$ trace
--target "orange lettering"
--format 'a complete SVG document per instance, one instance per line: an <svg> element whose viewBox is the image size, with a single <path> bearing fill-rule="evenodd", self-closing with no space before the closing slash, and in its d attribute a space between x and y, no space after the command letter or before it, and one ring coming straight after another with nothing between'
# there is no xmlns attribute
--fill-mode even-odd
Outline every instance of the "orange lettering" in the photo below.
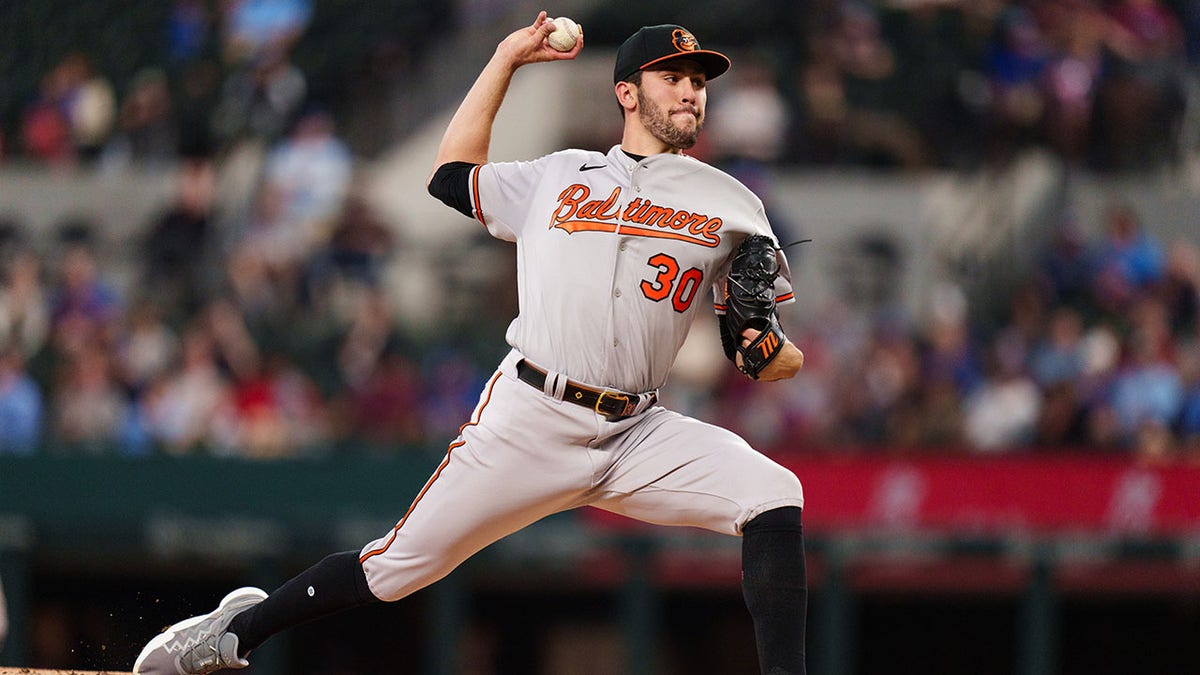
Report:
<svg viewBox="0 0 1200 675"><path fill-rule="evenodd" d="M606 200L602 201L596 200L588 201L579 208L577 216L584 219L613 220L616 219L617 214L610 211L620 193L620 187L613 190Z"/></svg>
<svg viewBox="0 0 1200 675"><path fill-rule="evenodd" d="M655 204L644 198L634 198L622 207L619 201L623 190L616 186L604 200L590 200L591 191L588 186L576 183L565 188L558 196L558 204L551 216L550 227L563 229L569 233L580 231L615 231L617 221L644 226L640 227L629 225L622 227L621 232L635 236L676 239L712 248L720 244L721 238L718 233L723 224L722 219L684 210L678 210Z"/></svg>
<svg viewBox="0 0 1200 675"><path fill-rule="evenodd" d="M652 205L645 213L640 223L662 227L663 220L668 220L674 215L674 210L656 205Z"/></svg>
<svg viewBox="0 0 1200 675"><path fill-rule="evenodd" d="M634 222L634 214L638 208L642 205L643 201L642 198L634 198L626 207L621 217L624 221Z"/></svg>
<svg viewBox="0 0 1200 675"><path fill-rule="evenodd" d="M718 218L712 218L707 221L701 229L700 236L706 240L713 242L714 245L719 244L721 237L715 233L722 227L723 223L722 219Z"/></svg>
<svg viewBox="0 0 1200 675"><path fill-rule="evenodd" d="M590 191L588 187L580 184L573 184L562 191L558 197L559 205L552 215L551 222L551 228L557 223L565 221L573 217L580 203L590 195Z"/></svg>
<svg viewBox="0 0 1200 675"><path fill-rule="evenodd" d="M778 337L773 333L768 333L758 347L762 353L763 358L769 358L779 344Z"/></svg>

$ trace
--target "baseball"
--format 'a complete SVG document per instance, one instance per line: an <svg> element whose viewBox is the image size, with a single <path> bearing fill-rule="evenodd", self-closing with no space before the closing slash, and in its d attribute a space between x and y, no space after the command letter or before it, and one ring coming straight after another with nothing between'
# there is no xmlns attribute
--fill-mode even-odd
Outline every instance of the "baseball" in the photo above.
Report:
<svg viewBox="0 0 1200 675"><path fill-rule="evenodd" d="M557 51L566 52L574 48L581 33L579 25L571 19L566 17L559 17L552 20L555 27L554 31L550 33L547 39L548 44Z"/></svg>

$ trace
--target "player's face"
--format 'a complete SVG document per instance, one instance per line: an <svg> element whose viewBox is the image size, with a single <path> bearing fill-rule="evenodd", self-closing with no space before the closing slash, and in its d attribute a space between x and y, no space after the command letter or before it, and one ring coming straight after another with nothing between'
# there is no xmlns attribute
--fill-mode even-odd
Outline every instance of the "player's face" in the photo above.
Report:
<svg viewBox="0 0 1200 675"><path fill-rule="evenodd" d="M643 125L655 138L673 148L686 149L694 147L703 124L707 92L704 72L698 64L684 60L673 60L661 69L645 71L637 91L639 116Z"/></svg>

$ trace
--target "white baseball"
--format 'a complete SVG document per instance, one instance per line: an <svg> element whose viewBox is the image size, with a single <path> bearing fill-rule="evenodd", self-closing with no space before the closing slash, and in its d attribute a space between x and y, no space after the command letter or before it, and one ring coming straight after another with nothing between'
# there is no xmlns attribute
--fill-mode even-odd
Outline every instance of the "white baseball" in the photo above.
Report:
<svg viewBox="0 0 1200 675"><path fill-rule="evenodd" d="M548 44L557 51L566 52L574 48L581 33L580 29L577 23L568 17L559 17L552 20L555 28L549 35L547 39Z"/></svg>

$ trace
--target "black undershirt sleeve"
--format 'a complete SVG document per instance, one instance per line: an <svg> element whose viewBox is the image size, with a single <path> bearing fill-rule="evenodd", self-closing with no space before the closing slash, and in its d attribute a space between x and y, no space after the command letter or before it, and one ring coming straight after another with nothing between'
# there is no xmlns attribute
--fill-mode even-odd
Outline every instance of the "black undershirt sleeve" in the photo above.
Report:
<svg viewBox="0 0 1200 675"><path fill-rule="evenodd" d="M478 165L473 163L460 161L451 161L438 167L428 186L429 194L451 207L471 218L475 218L470 198L469 183L471 170Z"/></svg>

